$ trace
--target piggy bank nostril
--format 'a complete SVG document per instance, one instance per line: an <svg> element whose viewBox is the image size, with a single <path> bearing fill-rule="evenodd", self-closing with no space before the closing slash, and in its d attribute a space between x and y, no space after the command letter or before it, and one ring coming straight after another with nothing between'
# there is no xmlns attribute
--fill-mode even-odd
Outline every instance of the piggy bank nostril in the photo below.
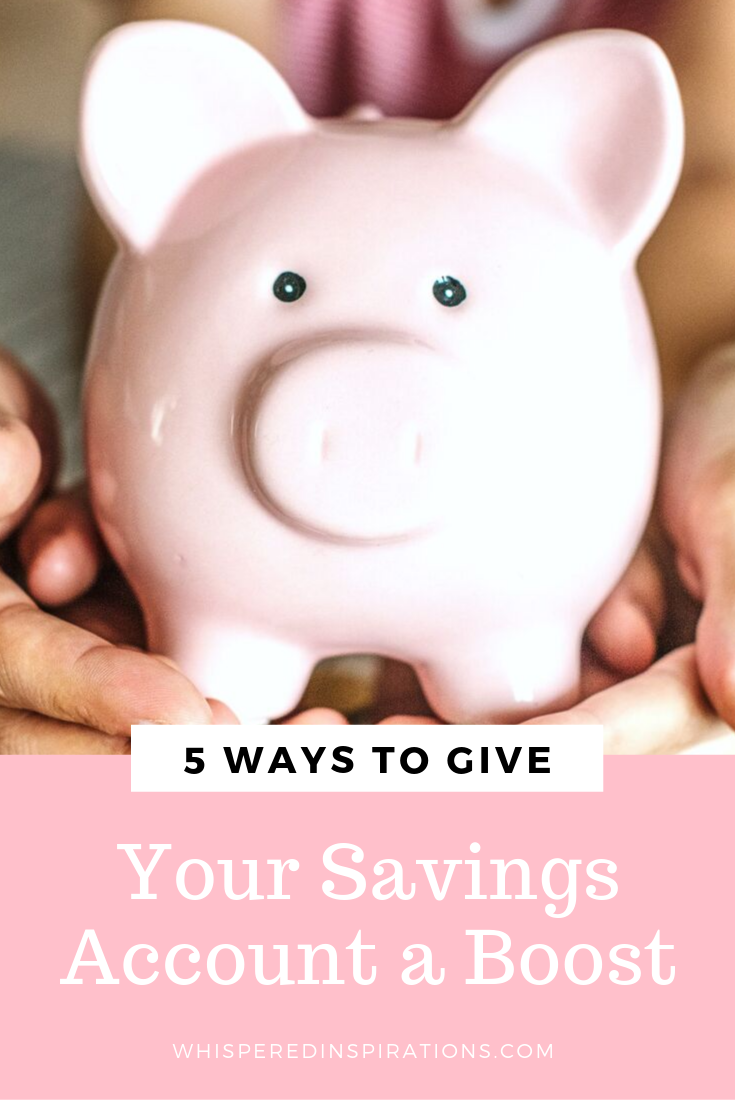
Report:
<svg viewBox="0 0 735 1102"><path fill-rule="evenodd" d="M418 467L421 463L424 447L424 442L422 432L419 426L414 423L408 423L399 435L399 451L405 468Z"/></svg>
<svg viewBox="0 0 735 1102"><path fill-rule="evenodd" d="M324 460L327 448L327 430L323 423L316 421L308 425L305 432L305 457L310 466L319 466Z"/></svg>

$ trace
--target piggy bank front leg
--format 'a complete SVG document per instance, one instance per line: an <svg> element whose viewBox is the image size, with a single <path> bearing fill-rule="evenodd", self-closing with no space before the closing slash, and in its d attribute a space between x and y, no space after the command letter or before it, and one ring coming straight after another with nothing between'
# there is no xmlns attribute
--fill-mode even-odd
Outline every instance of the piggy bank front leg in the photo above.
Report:
<svg viewBox="0 0 735 1102"><path fill-rule="evenodd" d="M245 628L192 620L181 623L149 617L148 636L150 649L171 658L206 697L223 702L235 713L241 723L265 723L293 711L303 694L315 662L315 656L292 644Z"/></svg>
<svg viewBox="0 0 735 1102"><path fill-rule="evenodd" d="M481 641L456 641L454 646L416 665L416 671L428 702L437 715L451 723L516 723L537 715L547 714L571 705L579 696L581 643L581 632L553 627L535 627L487 638Z"/></svg>

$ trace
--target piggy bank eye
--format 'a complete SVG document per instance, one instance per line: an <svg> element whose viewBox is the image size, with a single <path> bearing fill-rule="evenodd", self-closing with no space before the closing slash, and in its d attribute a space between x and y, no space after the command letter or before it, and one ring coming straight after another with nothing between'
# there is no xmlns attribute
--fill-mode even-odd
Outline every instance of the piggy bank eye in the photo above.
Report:
<svg viewBox="0 0 735 1102"><path fill-rule="evenodd" d="M466 289L460 281L451 276L445 275L436 280L433 286L433 294L435 298L442 306L451 307L459 306L466 299L467 295Z"/></svg>
<svg viewBox="0 0 735 1102"><path fill-rule="evenodd" d="M276 298L283 302L289 303L294 302L301 298L305 293L307 285L303 277L293 272L287 271L280 274L275 281L273 285L273 292Z"/></svg>

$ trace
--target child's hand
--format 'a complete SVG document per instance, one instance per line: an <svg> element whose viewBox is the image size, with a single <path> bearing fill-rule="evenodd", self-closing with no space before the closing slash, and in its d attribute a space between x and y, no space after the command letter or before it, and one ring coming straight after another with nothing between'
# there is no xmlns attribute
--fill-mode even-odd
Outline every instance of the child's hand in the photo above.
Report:
<svg viewBox="0 0 735 1102"><path fill-rule="evenodd" d="M131 723L147 720L153 722L212 723L212 709L182 675L160 659L107 641L89 630L47 614L4 571L0 570L0 753L59 752L126 753ZM21 543L33 594L46 604L63 604L77 596L93 582L100 559L99 545L81 503L74 497L37 504L56 467L56 429L48 403L38 385L6 354L0 352L0 539L5 539L29 516ZM9 562L8 544L0 548ZM56 538L63 531L69 538Z"/></svg>

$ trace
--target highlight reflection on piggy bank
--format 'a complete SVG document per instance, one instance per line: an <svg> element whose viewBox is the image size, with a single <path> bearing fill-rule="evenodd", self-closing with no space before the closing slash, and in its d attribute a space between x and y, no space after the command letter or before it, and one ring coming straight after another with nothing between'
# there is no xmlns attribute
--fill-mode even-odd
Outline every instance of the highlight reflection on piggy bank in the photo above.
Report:
<svg viewBox="0 0 735 1102"><path fill-rule="evenodd" d="M328 123L307 118L275 70L241 41L211 29L176 22L124 26L102 44L88 74L83 113L83 167L93 197L121 245L102 299L90 354L86 393L89 468L95 508L105 538L143 604L152 649L173 657L206 695L226 701L244 721L280 716L296 705L317 659L346 652L390 655L413 664L434 710L449 721L474 722L539 713L575 693L583 628L621 575L641 535L649 511L659 443L659 385L655 350L635 270L636 258L666 207L680 173L682 113L673 76L658 46L630 32L591 32L551 41L512 63L451 123L374 119L369 111Z"/></svg>

